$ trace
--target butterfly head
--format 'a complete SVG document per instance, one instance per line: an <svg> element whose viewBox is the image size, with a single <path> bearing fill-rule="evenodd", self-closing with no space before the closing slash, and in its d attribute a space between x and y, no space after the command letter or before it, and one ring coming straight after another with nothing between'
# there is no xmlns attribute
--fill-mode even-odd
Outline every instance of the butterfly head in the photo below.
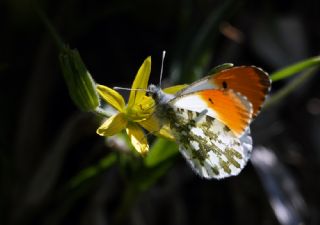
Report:
<svg viewBox="0 0 320 225"><path fill-rule="evenodd" d="M148 95L154 99L156 103L161 103L163 102L165 97L164 97L165 95L163 91L162 91L160 87L153 84L150 84L148 88L148 92L147 90Z"/></svg>
<svg viewBox="0 0 320 225"><path fill-rule="evenodd" d="M174 97L173 95L165 93L160 87L152 84L150 84L147 91L148 95L152 97L157 104L165 104L171 99Z"/></svg>

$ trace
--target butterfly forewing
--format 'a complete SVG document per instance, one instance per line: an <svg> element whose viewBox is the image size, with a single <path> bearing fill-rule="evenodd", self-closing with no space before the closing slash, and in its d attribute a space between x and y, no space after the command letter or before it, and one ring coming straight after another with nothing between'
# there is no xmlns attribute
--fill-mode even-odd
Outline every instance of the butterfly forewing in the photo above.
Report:
<svg viewBox="0 0 320 225"><path fill-rule="evenodd" d="M245 132L251 121L252 115L252 105L246 99L246 98L237 93L232 90L201 90L203 91L198 91L179 96L172 100L170 104L176 107L186 109L191 111L200 112L207 109L207 115L217 119L231 129L238 138Z"/></svg>
<svg viewBox="0 0 320 225"><path fill-rule="evenodd" d="M205 77L200 80L193 83L179 92L178 95L186 94L197 91L208 89L231 89L237 92L246 97L253 106L253 118L257 116L266 97L270 90L271 81L269 78L268 74L261 69L254 66L242 66L238 67L234 67L220 71L218 73Z"/></svg>
<svg viewBox="0 0 320 225"><path fill-rule="evenodd" d="M240 139L225 125L218 120L212 117L207 115L205 111L201 113L172 106L169 108L168 113L169 125L178 142L180 151L197 174L205 178L215 178L219 179L231 176L237 175L247 163L252 149L252 144L251 137L246 133ZM242 141L247 143L242 143Z"/></svg>

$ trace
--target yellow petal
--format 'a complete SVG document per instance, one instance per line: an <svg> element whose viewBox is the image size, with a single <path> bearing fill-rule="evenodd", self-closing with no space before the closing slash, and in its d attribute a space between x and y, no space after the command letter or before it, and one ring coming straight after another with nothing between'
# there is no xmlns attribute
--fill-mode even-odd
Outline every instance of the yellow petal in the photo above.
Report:
<svg viewBox="0 0 320 225"><path fill-rule="evenodd" d="M158 120L154 114L151 117L143 121L139 122L140 125L151 133L158 132L160 129L160 124Z"/></svg>
<svg viewBox="0 0 320 225"><path fill-rule="evenodd" d="M149 150L149 146L146 138L143 131L137 124L133 123L128 123L126 131L129 137L132 144L136 150L136 151L142 155L145 155Z"/></svg>
<svg viewBox="0 0 320 225"><path fill-rule="evenodd" d="M126 127L127 123L127 121L123 113L117 113L109 118L98 128L96 132L100 135L103 136L111 136L116 134L117 133L118 133Z"/></svg>
<svg viewBox="0 0 320 225"><path fill-rule="evenodd" d="M140 125L148 131L153 134L159 136L169 139L174 141L175 139L170 130L169 126L165 125L160 128L160 123L158 119L157 119L155 115L152 115L149 119L139 122Z"/></svg>
<svg viewBox="0 0 320 225"><path fill-rule="evenodd" d="M188 86L187 84L183 84L181 85L177 85L173 86L163 89L164 92L170 94L174 94L179 91Z"/></svg>
<svg viewBox="0 0 320 225"><path fill-rule="evenodd" d="M135 104L140 101L143 96L145 96L146 91L145 90L147 89L149 78L151 70L151 57L149 56L143 63L139 69L134 81L132 85L132 89L133 89L130 93L130 95L128 103L128 107L132 107ZM145 89L143 90L134 90L136 89Z"/></svg>
<svg viewBox="0 0 320 225"><path fill-rule="evenodd" d="M96 87L97 91L102 98L109 104L119 111L121 112L124 110L125 106L125 102L122 96L116 91L106 86L101 85L97 85Z"/></svg>

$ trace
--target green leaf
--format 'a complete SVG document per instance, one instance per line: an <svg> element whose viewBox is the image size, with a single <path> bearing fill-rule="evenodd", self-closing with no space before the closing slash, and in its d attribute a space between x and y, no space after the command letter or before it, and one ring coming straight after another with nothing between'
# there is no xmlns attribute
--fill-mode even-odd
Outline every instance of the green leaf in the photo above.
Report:
<svg viewBox="0 0 320 225"><path fill-rule="evenodd" d="M161 163L178 154L178 149L177 145L173 142L166 140L167 139L158 138L151 148L149 153L148 154L144 159L144 164L145 162L146 167L152 167L156 166Z"/></svg>
<svg viewBox="0 0 320 225"><path fill-rule="evenodd" d="M99 105L99 98L95 87L95 83L92 78L90 74L86 68L82 60L78 51L77 50L73 50L65 46L59 56L60 61L60 65L66 82L68 87L70 96L74 102L81 110L86 111L91 111L96 109Z"/></svg>
<svg viewBox="0 0 320 225"><path fill-rule="evenodd" d="M284 79L300 72L308 68L318 65L320 65L320 56L316 56L299 62L295 64L291 65L280 70L271 74L270 73L270 77L274 83L275 80L276 81Z"/></svg>

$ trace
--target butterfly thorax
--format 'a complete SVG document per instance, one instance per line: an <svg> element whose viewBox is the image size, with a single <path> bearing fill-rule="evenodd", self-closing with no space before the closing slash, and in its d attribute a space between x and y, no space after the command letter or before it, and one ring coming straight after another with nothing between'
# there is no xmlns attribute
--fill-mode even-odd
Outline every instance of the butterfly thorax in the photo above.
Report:
<svg viewBox="0 0 320 225"><path fill-rule="evenodd" d="M159 120L161 126L168 123L169 121L169 124L171 119L170 113L172 110L171 105L167 103L169 103L175 96L174 95L165 93L161 88L155 85L151 84L148 88L148 92L150 95L154 100L156 104L155 111L156 116Z"/></svg>

